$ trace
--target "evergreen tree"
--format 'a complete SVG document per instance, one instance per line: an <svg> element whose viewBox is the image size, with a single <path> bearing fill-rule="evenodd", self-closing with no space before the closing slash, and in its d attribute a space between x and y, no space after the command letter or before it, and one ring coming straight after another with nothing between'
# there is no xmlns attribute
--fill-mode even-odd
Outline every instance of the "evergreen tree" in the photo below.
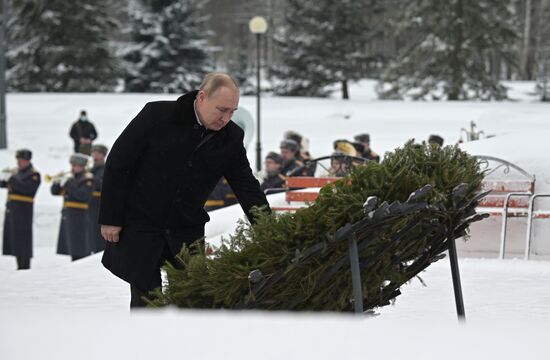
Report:
<svg viewBox="0 0 550 360"><path fill-rule="evenodd" d="M416 0L401 3L400 13L395 25L398 36L408 41L401 44L397 60L387 68L381 79L378 90L381 98L397 98L410 97L414 99L423 99L430 97L437 99L445 98L449 100L480 99L506 99L506 89L491 72L489 58L496 54L509 63L514 62L512 46L516 38L510 4L510 0L451 0L447 1L429 0Z"/></svg>
<svg viewBox="0 0 550 360"><path fill-rule="evenodd" d="M18 91L87 91L112 90L116 82L116 62L107 38L108 33L116 30L116 24L108 13L108 0L83 0L75 1L53 0L49 1L29 0L16 0L12 2L13 16L10 22L10 49L8 55L8 78L10 89Z"/></svg>
<svg viewBox="0 0 550 360"><path fill-rule="evenodd" d="M176 0L174 1L153 2L154 7L145 5L139 7L132 12L132 34L133 42L126 50L124 56L126 63L126 90L138 92L167 92L176 93L190 90L199 85L205 73L209 71L208 62L209 49L206 38L209 34L202 28L206 18L200 14L207 0ZM162 8L161 4L168 5Z"/></svg>
<svg viewBox="0 0 550 360"><path fill-rule="evenodd" d="M363 72L363 66L368 60L366 52L366 45L373 32L365 20L368 13L380 8L379 1L365 0L347 0L335 2L328 0L287 0L286 26L275 34L275 43L280 52L280 66L275 66L271 71L277 80L274 89L276 93L284 95L315 96L326 96L331 92L326 86L334 84L341 84L343 98L349 98L348 85L349 81L361 79Z"/></svg>

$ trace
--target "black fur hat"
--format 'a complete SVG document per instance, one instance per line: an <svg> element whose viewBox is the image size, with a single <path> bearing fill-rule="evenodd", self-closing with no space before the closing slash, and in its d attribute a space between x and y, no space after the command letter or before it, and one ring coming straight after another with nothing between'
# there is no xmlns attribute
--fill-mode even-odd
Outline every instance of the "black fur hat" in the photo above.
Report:
<svg viewBox="0 0 550 360"><path fill-rule="evenodd" d="M32 156L32 152L30 150L26 149L20 149L16 151L16 158L20 159L31 160Z"/></svg>

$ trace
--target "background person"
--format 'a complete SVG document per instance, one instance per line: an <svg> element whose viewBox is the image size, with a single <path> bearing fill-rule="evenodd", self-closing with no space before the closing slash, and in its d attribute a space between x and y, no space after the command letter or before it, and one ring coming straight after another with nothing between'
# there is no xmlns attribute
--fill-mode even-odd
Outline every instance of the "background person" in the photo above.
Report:
<svg viewBox="0 0 550 360"><path fill-rule="evenodd" d="M33 219L34 197L41 182L40 173L33 166L31 162L32 152L27 149L20 149L16 153L17 168L12 171L8 179L0 181L0 187L8 189L3 234L3 255L12 255L16 257L18 270L30 269L30 262L33 255Z"/></svg>
<svg viewBox="0 0 550 360"><path fill-rule="evenodd" d="M283 162L282 156L274 152L269 152L266 156L264 161L265 171L266 176L264 177L263 181L260 186L262 191L264 192L268 189L273 189L284 188L285 184L286 178L285 176L281 174L281 170Z"/></svg>
<svg viewBox="0 0 550 360"><path fill-rule="evenodd" d="M74 145L74 153L82 153L87 155L91 155L91 150L92 142L96 139L98 135L95 127L93 123L89 121L86 110L82 110L79 117L77 121L72 124L69 135L73 139Z"/></svg>
<svg viewBox="0 0 550 360"><path fill-rule="evenodd" d="M363 147L362 151L360 151L360 155L357 155L371 161L373 161L380 162L380 158L379 154L378 154L371 149L370 144L370 136L368 133L364 133L355 136L354 139L356 142L360 143Z"/></svg>

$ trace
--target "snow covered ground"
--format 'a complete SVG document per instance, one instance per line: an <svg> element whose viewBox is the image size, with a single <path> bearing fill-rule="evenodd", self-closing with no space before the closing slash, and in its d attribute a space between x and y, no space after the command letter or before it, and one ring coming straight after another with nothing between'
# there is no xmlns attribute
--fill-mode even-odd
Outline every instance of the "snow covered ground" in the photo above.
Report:
<svg viewBox="0 0 550 360"><path fill-rule="evenodd" d="M0 256L0 359L75 358L92 359L103 358L147 358L179 355L197 358L310 358L314 359L359 358L374 356L420 358L485 358L512 359L521 357L545 360L549 356L545 341L550 333L550 262L472 258L461 258L460 264L467 320L466 327L457 326L449 267L446 259L435 264L422 274L426 288L417 279L404 288L395 305L381 309L377 318L359 318L337 314L242 313L190 311L146 312L128 316L129 287L104 270L97 255L72 263L65 257L54 255L62 200L50 195L48 185L43 182L35 202L35 254L30 271L16 272L14 257ZM262 100L262 153L277 149L284 130L296 130L310 138L311 154L318 156L330 154L333 140L369 131L373 149L382 154L401 145L410 138L424 140L433 133L443 136L447 143L455 143L472 119L479 129L496 137L463 144L463 148L474 154L497 156L517 164L536 176L537 192L550 192L550 126L550 105L535 102L532 83L513 83L511 94L517 101L499 102L400 102L376 100L371 81L364 81L351 88L351 100L267 97ZM8 99L8 150L0 151L1 167L14 166L14 150L27 146L34 151L34 164L44 175L66 170L72 147L68 134L70 124L84 108L99 130L99 142L110 145L127 123L147 101L176 98L170 95L130 94L9 94ZM214 212L207 228L208 239L215 244L221 235L232 230L242 211L237 206ZM487 227L469 241L473 244L484 241L487 231L500 231L498 223ZM537 242L550 243L550 233L538 224ZM243 97L240 105L255 114L255 97ZM254 146L249 146L249 160L255 161ZM5 201L5 193L1 191L0 202ZM269 201L280 202L279 195Z"/></svg>

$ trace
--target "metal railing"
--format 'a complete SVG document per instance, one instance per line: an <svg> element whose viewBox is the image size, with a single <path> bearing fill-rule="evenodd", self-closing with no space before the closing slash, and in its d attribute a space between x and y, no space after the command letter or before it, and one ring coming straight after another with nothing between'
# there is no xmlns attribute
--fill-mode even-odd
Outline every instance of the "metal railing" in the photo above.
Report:
<svg viewBox="0 0 550 360"><path fill-rule="evenodd" d="M531 240L532 230L533 212L535 201L537 198L544 197L550 197L550 194L546 193L542 193L538 194L534 194L531 198L529 203L528 216L527 230L525 250L524 257L525 260L529 260L530 254Z"/></svg>
<svg viewBox="0 0 550 360"><path fill-rule="evenodd" d="M528 196L530 197L534 195L529 192L518 192L514 193L509 193L506 195L504 205L502 211L502 218L501 239L500 244L499 259L504 259L505 253L505 249L507 230L508 211L510 198L516 196Z"/></svg>

